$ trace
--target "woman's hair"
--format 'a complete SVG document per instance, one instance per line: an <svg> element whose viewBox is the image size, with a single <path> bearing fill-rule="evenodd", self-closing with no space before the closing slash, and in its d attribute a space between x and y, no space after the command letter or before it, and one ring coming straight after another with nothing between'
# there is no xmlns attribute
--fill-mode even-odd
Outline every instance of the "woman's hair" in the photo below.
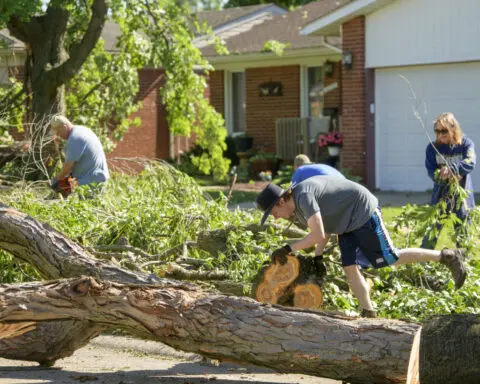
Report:
<svg viewBox="0 0 480 384"><path fill-rule="evenodd" d="M461 144L463 137L463 133L458 122L452 112L446 112L439 115L434 121L434 130L445 128L452 132L452 136L454 144ZM436 144L440 143L437 136Z"/></svg>

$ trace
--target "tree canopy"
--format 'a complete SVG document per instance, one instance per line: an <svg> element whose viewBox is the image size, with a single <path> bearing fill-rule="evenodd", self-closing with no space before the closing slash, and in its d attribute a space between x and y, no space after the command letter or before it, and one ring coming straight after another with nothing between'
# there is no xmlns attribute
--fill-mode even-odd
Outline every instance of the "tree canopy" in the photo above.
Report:
<svg viewBox="0 0 480 384"><path fill-rule="evenodd" d="M130 116L140 106L135 98L138 91L138 69L144 67L164 68L166 81L160 93L166 106L170 132L175 135L189 135L196 132L196 142L206 150L195 162L205 172L215 171L219 176L226 173L229 164L223 158L224 141L226 134L223 118L210 105L204 95L206 76L211 68L191 41L196 34L208 32L208 28L197 23L188 4L172 0L49 0L2 0L0 18L0 29L7 27L11 35L26 44L25 81L20 93L31 101L32 121L37 122L45 121L45 117L55 113L64 112L76 123L84 124L95 130L102 138L108 149L112 149L114 140L120 139L127 128L138 121L131 121ZM113 50L106 46L101 34L106 23L115 23L120 32ZM10 91L3 94L2 106L10 105L12 99L18 100L18 93ZM3 127L8 126L5 121L11 118L11 114L3 117ZM34 124L35 129L41 129L47 124Z"/></svg>

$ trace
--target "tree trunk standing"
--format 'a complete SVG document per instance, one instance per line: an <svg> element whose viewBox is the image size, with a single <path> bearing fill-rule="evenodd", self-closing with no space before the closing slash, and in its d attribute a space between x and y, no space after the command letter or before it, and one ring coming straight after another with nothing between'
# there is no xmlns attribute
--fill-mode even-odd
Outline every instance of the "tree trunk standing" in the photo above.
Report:
<svg viewBox="0 0 480 384"><path fill-rule="evenodd" d="M0 286L0 322L18 322L79 319L92 321L99 326L114 325L134 333L141 333L175 348L204 355L210 358L251 363L257 365L271 368L282 373L292 372L324 377L356 383L405 383L413 338L421 326L407 322L357 319L325 313L265 305L251 299L214 295L194 287L163 284L152 286L134 286L100 281L86 277L67 280L39 283ZM17 358L22 358L24 351L16 348Z"/></svg>
<svg viewBox="0 0 480 384"><path fill-rule="evenodd" d="M100 36L106 20L108 7L105 0L94 0L91 8L92 14L85 32L81 40L68 46L66 40L68 23L71 15L67 10L61 7L49 6L43 15L36 16L26 21L15 15L11 16L7 25L9 30L12 35L26 44L28 56L28 63L32 63L28 69L29 76L27 80L32 93L32 99L33 129L31 133L32 145L30 164L37 172L31 171L35 175L40 176L40 172L51 174L52 160L55 156L55 149L54 145L44 148L45 142L44 138L49 127L49 120L52 115L65 112L65 84L75 76L96 44Z"/></svg>
<svg viewBox="0 0 480 384"><path fill-rule="evenodd" d="M51 76L52 69L57 68L67 61L68 55L65 46L65 39L69 17L69 12L61 8L57 8L49 7L45 15L32 19L29 29L29 46L32 64L31 70L32 104L32 110L35 120L43 118L41 117L65 112L64 88L64 84Z"/></svg>

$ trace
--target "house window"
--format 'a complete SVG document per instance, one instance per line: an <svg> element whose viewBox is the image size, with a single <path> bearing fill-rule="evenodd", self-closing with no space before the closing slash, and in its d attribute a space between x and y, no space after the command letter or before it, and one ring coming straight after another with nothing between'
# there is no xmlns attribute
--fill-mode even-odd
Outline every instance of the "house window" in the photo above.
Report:
<svg viewBox="0 0 480 384"><path fill-rule="evenodd" d="M245 72L232 72L231 90L232 110L232 123L231 125L233 133L245 132L245 114L246 110L245 85Z"/></svg>
<svg viewBox="0 0 480 384"><path fill-rule="evenodd" d="M324 100L322 92L323 88L323 79L322 66L316 67L309 67L307 72L308 110L308 116L313 117L321 117L322 115Z"/></svg>

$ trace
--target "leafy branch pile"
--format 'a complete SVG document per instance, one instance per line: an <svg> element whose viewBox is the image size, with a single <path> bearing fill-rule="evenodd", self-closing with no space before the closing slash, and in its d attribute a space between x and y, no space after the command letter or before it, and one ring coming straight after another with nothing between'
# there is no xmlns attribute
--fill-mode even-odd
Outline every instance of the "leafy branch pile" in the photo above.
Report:
<svg viewBox="0 0 480 384"><path fill-rule="evenodd" d="M101 198L81 199L82 191L66 200L48 200L49 191L44 183L28 184L2 194L1 201L44 222L90 249L98 257L107 258L127 268L147 270L164 276L173 261L188 260L187 264L199 266L214 279L224 275L231 281L247 288L264 262L269 260L269 252L286 242L302 236L302 231L293 226L287 229L287 224L270 225L262 229L258 227L260 212L228 211L226 198L222 196L215 200L203 192L194 179L168 165L149 165L138 177L115 173ZM383 317L420 319L435 313L465 312L478 313L480 307L479 286L480 277L478 260L470 259L470 276L461 291L454 291L449 272L439 265L418 265L365 271L373 284L372 297ZM348 291L340 261L338 248L332 248L327 255L330 272L324 290L326 309L343 311L349 314L358 314L357 302ZM424 227L428 220L422 219L430 213L426 207L406 206L390 229L394 241L399 247L418 245L423 237ZM41 278L31 267L21 264L2 251L0 255L0 278L3 283ZM189 273L196 272L186 267Z"/></svg>

